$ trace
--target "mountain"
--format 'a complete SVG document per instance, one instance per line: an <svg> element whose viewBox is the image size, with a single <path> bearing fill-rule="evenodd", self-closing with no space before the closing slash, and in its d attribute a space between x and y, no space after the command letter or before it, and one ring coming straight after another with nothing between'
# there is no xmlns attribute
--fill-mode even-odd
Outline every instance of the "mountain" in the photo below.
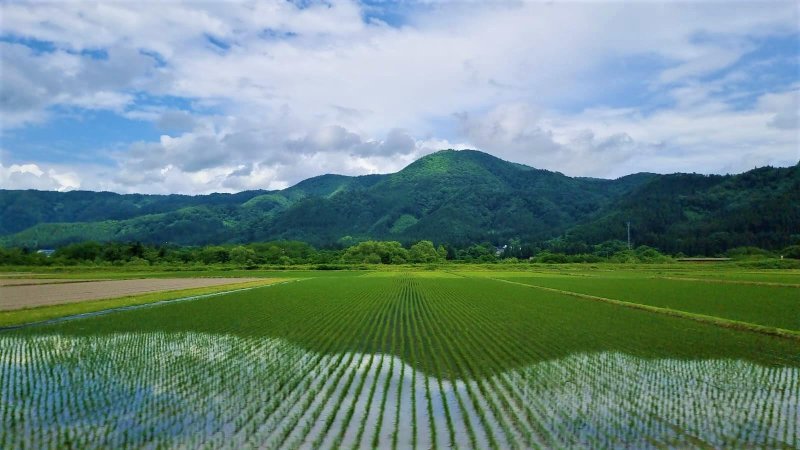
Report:
<svg viewBox="0 0 800 450"><path fill-rule="evenodd" d="M187 244L248 242L278 239L296 239L323 246L369 239L388 239L409 242L426 239L458 245L487 241L501 244L515 237L533 243L558 237L589 243L625 237L624 223L631 220L636 243L651 245L666 251L709 252L740 245L759 245L769 248L784 246L797 239L800 170L798 166L787 168L762 168L739 175L707 176L692 174L657 175L643 172L612 180L573 177L505 161L482 152L445 150L421 158L397 173L351 177L331 174L310 178L284 190L191 196L179 195L125 195L103 192L0 191L0 243L7 246L52 247L83 240L108 240ZM698 245L707 241L714 245Z"/></svg>
<svg viewBox="0 0 800 450"><path fill-rule="evenodd" d="M760 168L736 175L673 174L656 177L629 194L620 197L600 215L594 217L570 231L569 238L581 242L598 242L624 235L626 221L630 221L636 243L646 244L670 253L683 252L689 254L715 254L737 246L755 246L768 249L779 249L791 244L800 243L800 164L785 168Z"/></svg>
<svg viewBox="0 0 800 450"><path fill-rule="evenodd" d="M410 241L426 238L454 244L465 244L486 240L500 242L516 236L526 239L542 240L555 236L607 205L615 198L638 184L594 179L579 179L504 161L485 153L474 151L455 151L449 150L426 156L396 173L387 175L368 188L353 190L344 195L308 197L260 228L256 226L252 229L257 239L269 236L298 239L313 242L334 242L346 235L355 239L372 238ZM649 179L646 175L638 178L640 183Z"/></svg>

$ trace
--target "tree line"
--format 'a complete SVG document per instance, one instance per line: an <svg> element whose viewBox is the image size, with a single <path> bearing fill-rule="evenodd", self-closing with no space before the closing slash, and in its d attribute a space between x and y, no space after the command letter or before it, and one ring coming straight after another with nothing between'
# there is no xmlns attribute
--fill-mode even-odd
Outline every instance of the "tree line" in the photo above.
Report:
<svg viewBox="0 0 800 450"><path fill-rule="evenodd" d="M553 240L536 244L523 243L518 239L511 239L506 245L496 246L489 243L479 243L461 247L444 244L435 245L432 241L422 240L407 246L395 241L366 241L340 248L318 249L304 242L284 240L236 245L181 246L173 245L152 245L139 242L84 242L67 245L50 252L38 251L22 247L0 248L0 265L29 266L92 265L128 266L161 265L225 265L254 268L263 265L280 266L315 265L319 268L368 264L432 264L449 262L464 263L528 262L539 263L596 263L603 262L626 263L668 262L676 258L688 256L681 253L670 255L644 245L629 249L625 242L613 240L594 245L564 240ZM775 253L755 247L738 247L719 255L738 259L749 258L781 258L800 259L800 245L794 245Z"/></svg>

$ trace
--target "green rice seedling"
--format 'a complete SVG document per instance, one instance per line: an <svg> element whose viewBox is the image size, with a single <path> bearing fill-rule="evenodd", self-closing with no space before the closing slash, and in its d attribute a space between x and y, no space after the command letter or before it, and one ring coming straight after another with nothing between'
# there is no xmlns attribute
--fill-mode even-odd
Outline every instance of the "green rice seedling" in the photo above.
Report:
<svg viewBox="0 0 800 450"><path fill-rule="evenodd" d="M474 276L431 278L404 273L381 277L328 277L221 296L158 306L0 333L0 448L74 446L78 447L219 448L268 447L458 447L487 448L638 447L799 447L800 358L794 341L643 311ZM623 280L642 279L627 273Z"/></svg>

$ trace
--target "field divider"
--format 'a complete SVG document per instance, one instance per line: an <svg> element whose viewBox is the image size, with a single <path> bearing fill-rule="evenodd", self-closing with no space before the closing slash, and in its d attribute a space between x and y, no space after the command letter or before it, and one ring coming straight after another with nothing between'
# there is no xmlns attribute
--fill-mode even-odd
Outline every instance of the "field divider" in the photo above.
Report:
<svg viewBox="0 0 800 450"><path fill-rule="evenodd" d="M607 303L619 306L670 316L741 331L746 331L800 341L800 332L775 327L771 327L706 315L636 303L564 290L490 277L486 278L500 282L557 293L574 297Z"/></svg>
<svg viewBox="0 0 800 450"><path fill-rule="evenodd" d="M663 276L657 276L653 278L676 281L686 281L707 283L716 284L730 284L749 285L762 286L787 287L800 288L800 284L794 283L789 283L765 281L735 280L729 280L714 278L699 278L685 277Z"/></svg>
<svg viewBox="0 0 800 450"><path fill-rule="evenodd" d="M12 325L0 326L0 332L14 330L36 326L49 325L74 320L99 316L119 312L154 307L172 303L176 303L202 299L217 296L286 284L296 282L313 279L314 278L298 278L272 283L249 286L209 293L192 295L146 303L119 306L76 314L72 314L44 320ZM124 296L119 298L105 299L96 301L116 300L125 298ZM14 310L8 312L26 311L24 310ZM148 293L142 295L150 295L155 293ZM168 294L169 290L162 293ZM231 285L236 285L237 283L231 283ZM240 285L245 283L238 283Z"/></svg>

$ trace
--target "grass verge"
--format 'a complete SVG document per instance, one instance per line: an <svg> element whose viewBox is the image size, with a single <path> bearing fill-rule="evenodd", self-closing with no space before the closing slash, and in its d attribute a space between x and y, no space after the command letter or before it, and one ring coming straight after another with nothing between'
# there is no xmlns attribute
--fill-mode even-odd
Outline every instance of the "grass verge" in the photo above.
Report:
<svg viewBox="0 0 800 450"><path fill-rule="evenodd" d="M5 311L0 311L0 327L6 327L44 321L61 317L93 312L120 307L146 304L192 296L211 294L234 290L268 285L278 282L287 281L287 279L275 278L267 278L263 280L244 282L213 286L156 292L114 298L45 306Z"/></svg>

